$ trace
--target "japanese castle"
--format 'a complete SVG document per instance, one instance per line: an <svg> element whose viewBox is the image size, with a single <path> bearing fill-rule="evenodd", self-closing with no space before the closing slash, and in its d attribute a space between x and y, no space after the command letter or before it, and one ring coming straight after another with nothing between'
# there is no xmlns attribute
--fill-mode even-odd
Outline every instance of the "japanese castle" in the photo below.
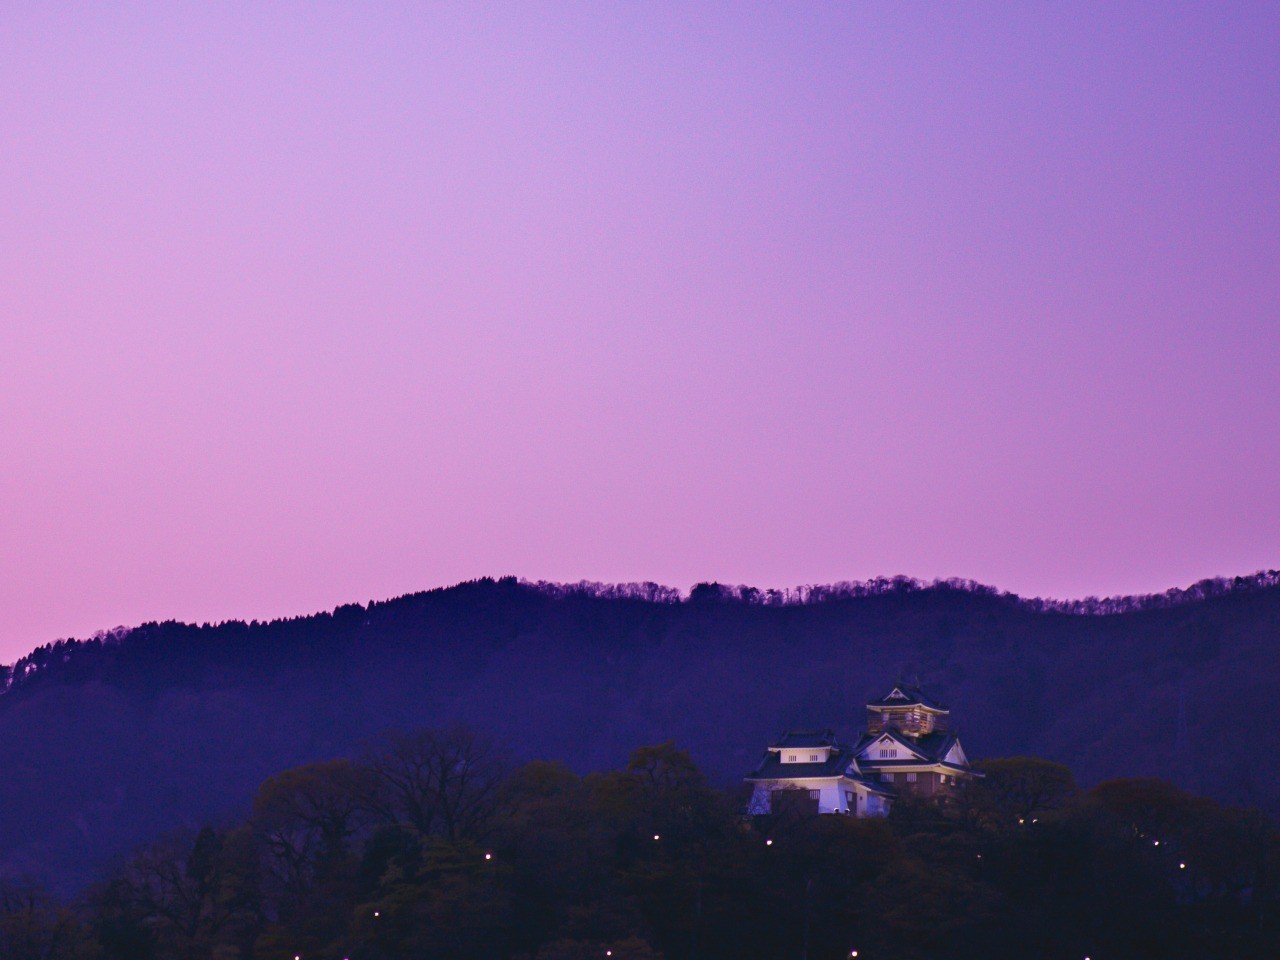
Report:
<svg viewBox="0 0 1280 960"><path fill-rule="evenodd" d="M902 796L937 797L949 795L960 781L975 775L956 735L950 731L949 710L915 686L899 685L883 698L867 704L867 728L853 747L839 744L832 730L790 731L768 747L759 765L745 780L755 786L748 812L762 814L788 808L816 813L834 813L858 816L886 816L894 799Z"/></svg>

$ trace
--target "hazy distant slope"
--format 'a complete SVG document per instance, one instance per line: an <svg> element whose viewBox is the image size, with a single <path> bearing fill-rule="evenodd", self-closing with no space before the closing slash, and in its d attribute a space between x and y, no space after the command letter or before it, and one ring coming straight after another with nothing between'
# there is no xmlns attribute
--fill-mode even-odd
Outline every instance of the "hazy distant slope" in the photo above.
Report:
<svg viewBox="0 0 1280 960"><path fill-rule="evenodd" d="M1280 730L1274 722L1274 689L1280 673L1280 575L1269 573L1159 597L1053 606L966 584L925 588L904 580L821 589L790 597L704 586L685 601L663 588L563 588L487 580L289 621L208 626L151 623L116 637L50 645L15 665L9 688L0 698L0 737L6 761L0 789L0 860L11 870L45 872L67 887L89 879L105 857L170 828L242 811L259 781L293 763L351 752L377 730L463 720L500 736L518 755L562 758L582 770L619 764L634 746L674 737L715 777L730 780L750 768L767 740L786 726L834 725L847 737L862 721L862 704L902 674L919 678L953 709L970 756L1034 753L1071 764L1085 783L1116 775L1165 775L1192 789L1280 810Z"/></svg>

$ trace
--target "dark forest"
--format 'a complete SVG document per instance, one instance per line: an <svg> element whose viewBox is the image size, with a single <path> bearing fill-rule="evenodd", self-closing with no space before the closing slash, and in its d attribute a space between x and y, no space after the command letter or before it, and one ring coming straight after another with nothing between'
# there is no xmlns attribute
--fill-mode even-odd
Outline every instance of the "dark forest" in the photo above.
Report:
<svg viewBox="0 0 1280 960"><path fill-rule="evenodd" d="M292 958L608 960L963 958L1272 958L1280 947L1280 838L1261 815L1192 796L1156 779L1113 780L1080 793L1067 767L1030 757L987 761L980 779L943 801L899 801L888 819L784 813L744 817L741 792L713 790L687 753L668 743L637 749L623 769L580 777L559 763L539 761L512 767L492 742L462 727L381 736L356 759L310 763L272 776L257 790L248 818L224 827L170 832L121 860L73 904L60 904L31 883L0 885L0 954L10 960L286 960Z"/></svg>

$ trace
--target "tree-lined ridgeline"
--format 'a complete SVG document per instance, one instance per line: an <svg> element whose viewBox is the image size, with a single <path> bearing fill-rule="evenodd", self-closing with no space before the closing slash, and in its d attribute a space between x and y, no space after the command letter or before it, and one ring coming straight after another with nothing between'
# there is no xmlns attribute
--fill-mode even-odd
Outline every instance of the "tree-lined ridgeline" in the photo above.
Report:
<svg viewBox="0 0 1280 960"><path fill-rule="evenodd" d="M879 596L931 592L954 592L995 599L1010 606L1026 610L1085 616L1101 616L1164 609L1216 598L1270 591L1280 587L1280 570L1262 570L1246 576L1205 578L1185 588L1172 588L1160 593L1071 599L1025 598L970 579L952 578L924 581L903 575L778 589L761 589L749 586L701 582L685 596L675 588L651 582L610 584L591 581L568 583L519 581L520 586L552 599L581 598L666 604L719 602L780 607L794 607ZM65 639L41 646L11 665L0 665L0 691L28 681L45 668L67 664L119 643L134 632L127 627L118 627L100 632L88 640ZM337 608L332 615L363 609L358 603ZM227 621L214 627L245 627L244 621ZM443 593L459 588L442 588L412 597ZM314 617L298 617L291 622L308 621ZM515 578L504 578L501 583L515 583ZM394 605L410 597L385 602ZM487 584L494 582L484 578L476 583ZM370 600L370 611L380 605ZM266 626L253 620L251 627Z"/></svg>

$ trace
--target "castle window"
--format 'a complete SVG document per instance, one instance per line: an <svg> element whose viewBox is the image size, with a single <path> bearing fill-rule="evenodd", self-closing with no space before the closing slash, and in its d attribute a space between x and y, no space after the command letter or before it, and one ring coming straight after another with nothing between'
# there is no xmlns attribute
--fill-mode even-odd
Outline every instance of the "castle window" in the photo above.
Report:
<svg viewBox="0 0 1280 960"><path fill-rule="evenodd" d="M786 758L786 762L797 762L797 754L788 754Z"/></svg>
<svg viewBox="0 0 1280 960"><path fill-rule="evenodd" d="M884 782L894 782L894 774L890 772L881 773L881 777Z"/></svg>
<svg viewBox="0 0 1280 960"><path fill-rule="evenodd" d="M818 800L820 797L820 790L814 790L812 789L808 791L809 798L812 800Z"/></svg>
<svg viewBox="0 0 1280 960"><path fill-rule="evenodd" d="M809 754L809 762L815 762L819 761L819 754Z"/></svg>
<svg viewBox="0 0 1280 960"><path fill-rule="evenodd" d="M917 778L917 774L913 772L908 772L906 775L906 782L916 782Z"/></svg>
<svg viewBox="0 0 1280 960"><path fill-rule="evenodd" d="M897 748L888 749L882 748L879 751L879 758L897 758Z"/></svg>

